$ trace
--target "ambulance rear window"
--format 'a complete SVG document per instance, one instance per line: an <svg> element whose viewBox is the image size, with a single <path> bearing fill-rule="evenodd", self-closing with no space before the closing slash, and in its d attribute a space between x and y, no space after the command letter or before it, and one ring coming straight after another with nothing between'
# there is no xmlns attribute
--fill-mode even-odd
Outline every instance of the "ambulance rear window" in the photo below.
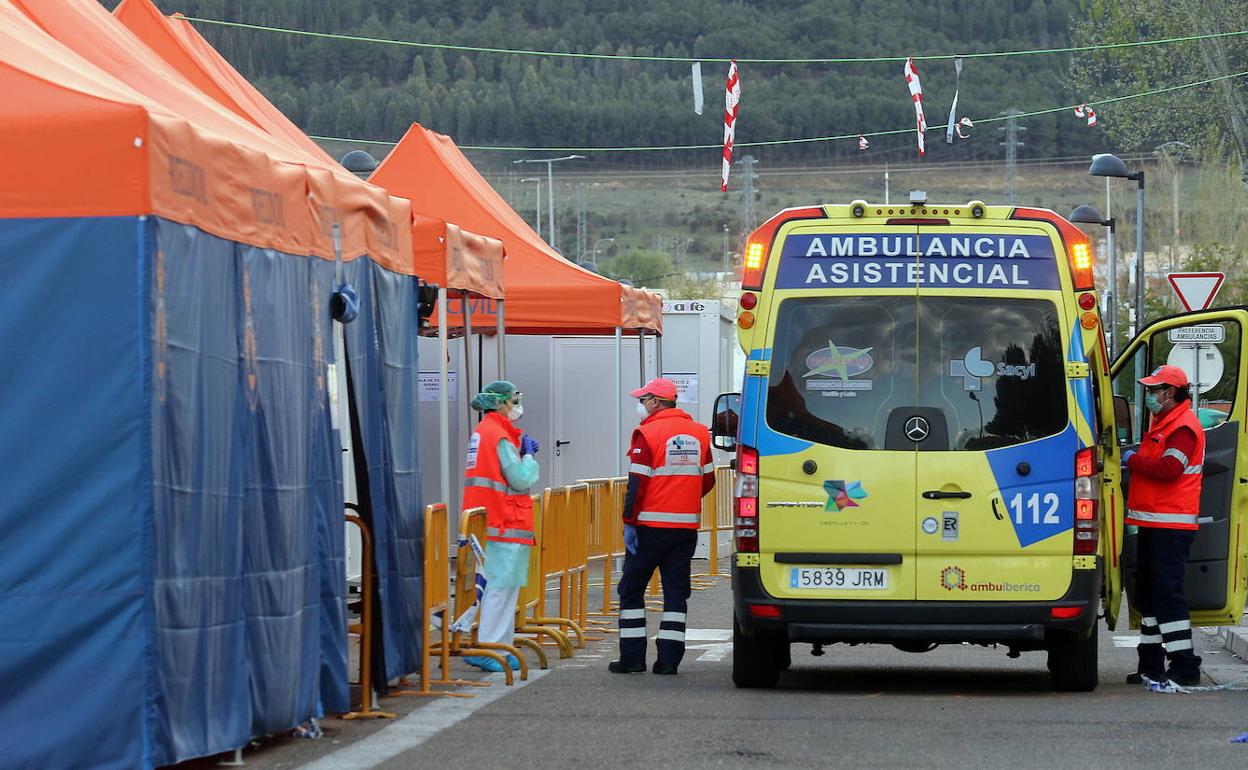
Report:
<svg viewBox="0 0 1248 770"><path fill-rule="evenodd" d="M1024 442L1061 432L1068 423L1064 358L1056 306L1047 300L949 297L822 297L785 300L780 306L775 331L766 418L773 430L813 442L850 449L918 449L926 451L980 451ZM916 443L906 436L903 426L914 416L923 416L929 434Z"/></svg>

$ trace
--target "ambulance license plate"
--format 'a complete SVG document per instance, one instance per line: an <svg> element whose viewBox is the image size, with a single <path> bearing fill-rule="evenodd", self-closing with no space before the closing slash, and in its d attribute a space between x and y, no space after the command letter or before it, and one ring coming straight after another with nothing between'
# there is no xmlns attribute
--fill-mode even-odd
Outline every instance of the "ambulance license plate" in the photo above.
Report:
<svg viewBox="0 0 1248 770"><path fill-rule="evenodd" d="M889 571L885 568L827 567L795 567L790 569L790 589L877 590L887 590Z"/></svg>

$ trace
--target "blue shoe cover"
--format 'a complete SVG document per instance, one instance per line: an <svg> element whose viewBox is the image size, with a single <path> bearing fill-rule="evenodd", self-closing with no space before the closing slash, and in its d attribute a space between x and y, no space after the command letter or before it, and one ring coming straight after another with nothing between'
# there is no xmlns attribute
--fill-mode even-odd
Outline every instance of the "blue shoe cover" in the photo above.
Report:
<svg viewBox="0 0 1248 770"><path fill-rule="evenodd" d="M470 665L489 672L500 672L503 670L501 665L494 659L482 656L465 656L464 661Z"/></svg>
<svg viewBox="0 0 1248 770"><path fill-rule="evenodd" d="M516 656L509 654L505 657L510 667L514 671L518 671L520 667L519 661Z"/></svg>

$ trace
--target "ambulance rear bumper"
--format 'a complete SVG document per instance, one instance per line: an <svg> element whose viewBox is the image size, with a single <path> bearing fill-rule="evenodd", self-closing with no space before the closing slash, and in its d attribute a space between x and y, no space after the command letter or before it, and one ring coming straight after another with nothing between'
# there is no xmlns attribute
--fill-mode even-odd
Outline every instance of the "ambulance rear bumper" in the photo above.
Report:
<svg viewBox="0 0 1248 770"><path fill-rule="evenodd" d="M762 585L757 568L733 567L734 606L741 631L747 635L783 636L792 642L823 643L890 643L910 641L938 643L1005 643L1024 648L1031 646L1040 647L1054 632L1085 634L1097 620L1100 590L1100 570L1074 570L1068 593L1056 601L996 601L990 602L779 599L769 596ZM760 617L751 605L768 605L770 615L778 611L779 617ZM1053 617L1076 613L1076 617Z"/></svg>

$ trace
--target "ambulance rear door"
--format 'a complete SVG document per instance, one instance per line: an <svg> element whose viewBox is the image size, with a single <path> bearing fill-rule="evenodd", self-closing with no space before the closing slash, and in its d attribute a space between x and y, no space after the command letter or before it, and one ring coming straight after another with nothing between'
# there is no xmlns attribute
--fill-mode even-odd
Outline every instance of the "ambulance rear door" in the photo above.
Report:
<svg viewBox="0 0 1248 770"><path fill-rule="evenodd" d="M914 600L915 456L912 443L902 437L903 418L915 414L916 292L905 276L917 241L917 228L880 223L797 225L785 232L773 295L776 308L768 318L770 363L758 421L760 577L769 594L788 600ZM752 391L747 376L746 399Z"/></svg>
<svg viewBox="0 0 1248 770"><path fill-rule="evenodd" d="M1053 601L1065 595L1071 585L1076 454L1092 441L1082 414L1091 396L1078 397L1087 384L1086 364L1079 385L1068 382L1068 361L1086 361L1065 273L1065 256L1054 233L1037 224L997 221L974 225L920 227L921 244L918 328L917 407L910 437L917 452L916 599L934 601Z"/></svg>
<svg viewBox="0 0 1248 770"><path fill-rule="evenodd" d="M1191 407L1197 410L1206 438L1199 525L1185 572L1185 591L1194 625L1234 625L1241 622L1248 590L1248 469L1243 458L1248 450L1248 432L1244 339L1248 311L1236 308L1183 314L1152 322L1130 343L1111 368L1114 397L1118 407L1117 434L1122 449L1137 447L1146 425L1147 413L1143 405L1143 389L1136 381L1164 363L1178 366L1186 372L1194 393ZM1137 533L1126 532L1122 556L1124 582L1129 599L1134 595ZM1131 624L1138 627L1139 617L1132 607ZM1130 479L1124 481L1124 500Z"/></svg>

